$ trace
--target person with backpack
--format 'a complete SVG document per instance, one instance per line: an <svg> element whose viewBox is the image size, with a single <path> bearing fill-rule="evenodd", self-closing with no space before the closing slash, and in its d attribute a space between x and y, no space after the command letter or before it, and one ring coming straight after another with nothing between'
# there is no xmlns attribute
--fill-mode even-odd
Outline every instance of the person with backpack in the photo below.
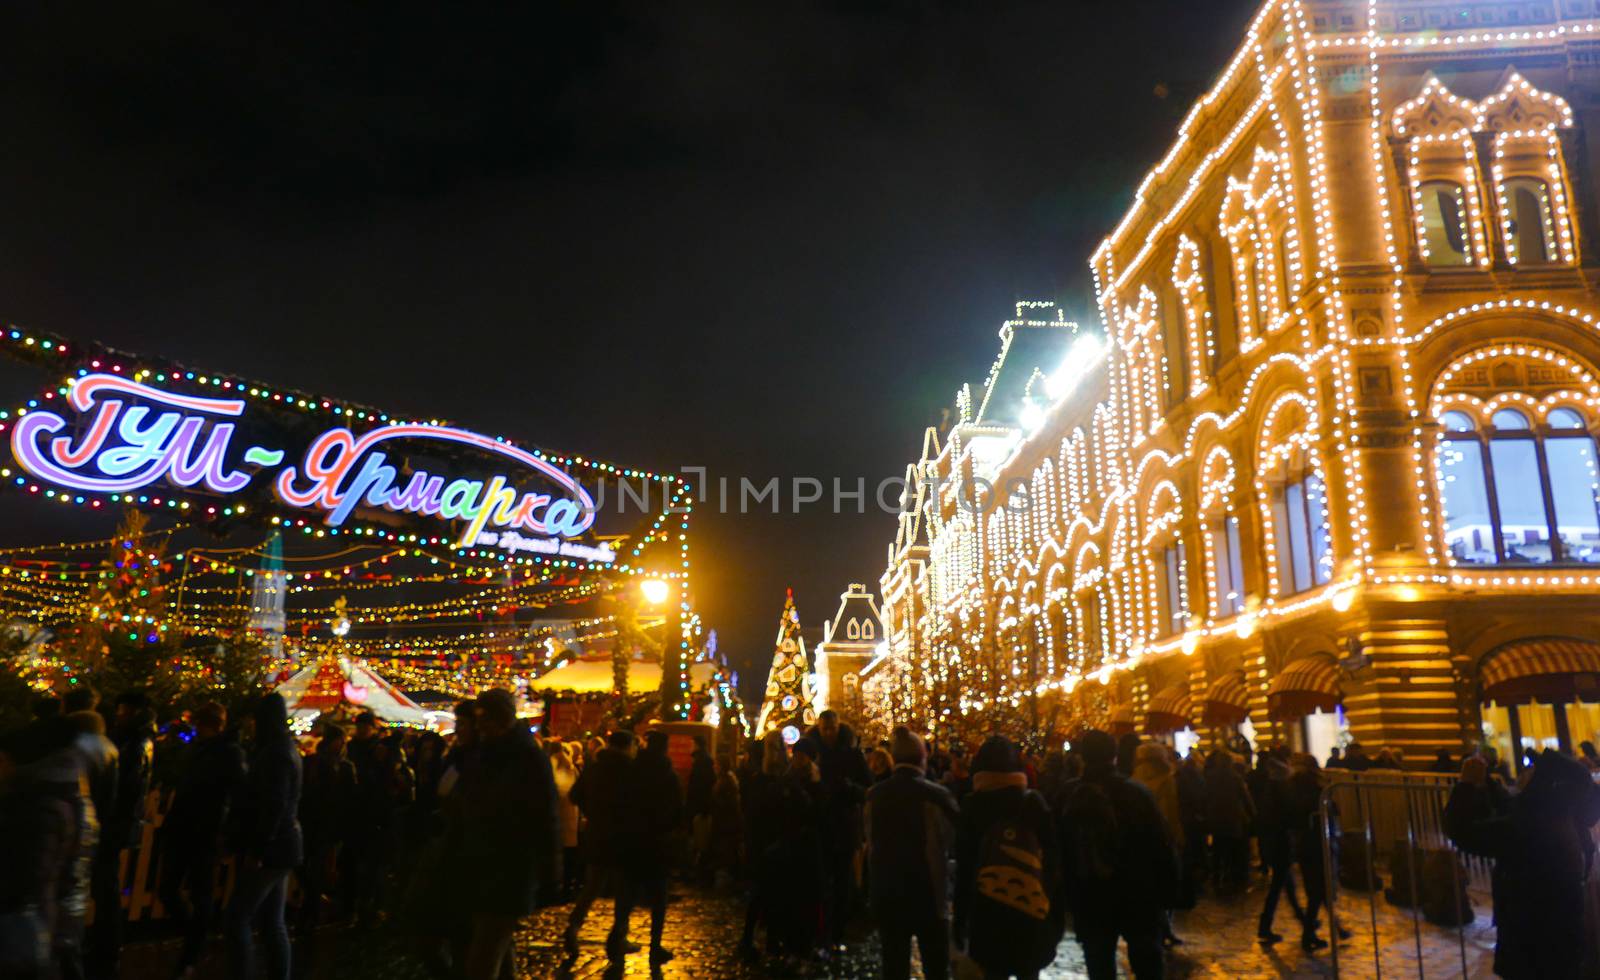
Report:
<svg viewBox="0 0 1600 980"><path fill-rule="evenodd" d="M1061 820L1061 843L1064 867L1062 897L1073 914L1075 929L1090 980L1115 980L1117 938L1127 940L1129 963L1137 980L1159 980L1164 969L1161 947L1163 911L1173 906L1179 889L1177 858L1172 839L1150 790L1116 772L1117 744L1111 735L1091 729L1075 742L1084 760L1084 775L1070 791Z"/></svg>
<svg viewBox="0 0 1600 980"><path fill-rule="evenodd" d="M870 903L880 934L884 980L906 980L910 975L910 943L916 937L926 980L946 980L949 974L950 931L946 857L953 841L959 813L953 796L943 787L925 778L926 750L921 739L902 725L892 732L893 772L869 791L866 804Z"/></svg>
<svg viewBox="0 0 1600 980"><path fill-rule="evenodd" d="M955 939L990 980L1011 977L1030 980L1053 961L1064 927L1063 916L1050 897L1057 891L1061 860L1056 830L1050 811L1041 794L1028 789L1018 746L998 734L987 739L973 758L971 791L963 798L957 834L957 882L955 898Z"/></svg>

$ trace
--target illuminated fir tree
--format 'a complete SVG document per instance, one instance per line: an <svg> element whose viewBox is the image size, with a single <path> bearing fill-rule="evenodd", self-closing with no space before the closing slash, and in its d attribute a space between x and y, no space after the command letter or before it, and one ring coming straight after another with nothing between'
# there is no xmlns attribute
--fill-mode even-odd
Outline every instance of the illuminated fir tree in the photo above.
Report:
<svg viewBox="0 0 1600 980"><path fill-rule="evenodd" d="M165 535L150 535L145 514L130 509L118 529L69 645L73 658L106 696L140 688L159 701L174 701L183 686L182 666L168 644L168 614L166 592L161 576L170 569L165 557Z"/></svg>
<svg viewBox="0 0 1600 980"><path fill-rule="evenodd" d="M756 729L757 737L792 726L802 733L815 722L814 689L797 610L789 589L781 617L772 664Z"/></svg>

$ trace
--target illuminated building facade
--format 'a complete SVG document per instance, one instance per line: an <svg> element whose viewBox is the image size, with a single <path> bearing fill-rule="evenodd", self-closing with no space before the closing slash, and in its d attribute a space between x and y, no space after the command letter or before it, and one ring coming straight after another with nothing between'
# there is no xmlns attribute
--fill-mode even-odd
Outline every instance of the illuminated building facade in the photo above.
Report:
<svg viewBox="0 0 1600 980"><path fill-rule="evenodd" d="M817 698L818 710L833 709L852 725L860 725L863 717L861 673L879 651L883 638L883 629L875 597L864 584L849 584L840 598L840 604L833 620L824 626L823 639L816 649Z"/></svg>
<svg viewBox="0 0 1600 980"><path fill-rule="evenodd" d="M1402 750L1411 763L1471 741L1575 745L1600 729L1600 548L1595 439L1600 430L1600 312L1595 165L1600 153L1600 9L1592 2L1270 2L1258 12L1237 52L1090 260L1105 337L1068 328L1018 391L1011 337L985 385L962 392L954 425L926 438L882 583L888 653L864 675L864 691L879 715L954 731L1013 720L1064 733L1084 724L1203 738L1233 730L1318 751L1349 738Z"/></svg>

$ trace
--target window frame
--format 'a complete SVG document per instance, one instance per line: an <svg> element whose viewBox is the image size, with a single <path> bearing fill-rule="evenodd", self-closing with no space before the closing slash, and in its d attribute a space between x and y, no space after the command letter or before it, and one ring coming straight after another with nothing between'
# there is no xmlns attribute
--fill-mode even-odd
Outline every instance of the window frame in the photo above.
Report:
<svg viewBox="0 0 1600 980"><path fill-rule="evenodd" d="M1440 177L1431 177L1416 184L1416 232L1420 256L1425 267L1432 269L1471 269L1477 264L1468 211L1468 189L1460 182ZM1448 187L1454 190L1457 215L1458 232L1461 242L1461 250L1451 253L1459 256L1459 261L1441 262L1435 259L1429 246L1427 209L1430 200L1436 198L1437 194L1430 194L1430 189ZM1446 241L1449 242L1445 215L1441 209L1439 213L1440 228L1446 228Z"/></svg>
<svg viewBox="0 0 1600 980"><path fill-rule="evenodd" d="M1454 442L1476 442L1479 446L1494 555L1494 562L1458 563L1446 539L1445 549L1453 565L1468 567L1577 566L1586 567L1594 564L1569 557L1567 544L1561 537L1546 443L1551 439L1570 440L1588 437L1593 452L1600 458L1600 448L1594 424L1581 409L1564 404L1551 407L1542 420L1525 408L1513 405L1501 405L1486 422L1482 414L1454 408L1441 411L1435 421L1441 426L1440 448ZM1508 562L1500 499L1492 447L1497 442L1524 441L1533 444L1550 555L1548 562ZM1493 425L1492 416L1511 408L1528 418L1529 426L1524 429L1502 429ZM1548 414L1562 408L1574 412L1585 423L1580 427L1555 428L1548 424ZM1451 411L1460 411L1474 421L1474 428L1465 430L1443 428L1443 418ZM1435 456L1435 490L1440 495L1442 508L1444 494L1436 449ZM1600 526L1600 499L1596 500L1596 522ZM1448 528L1441 522L1441 533L1448 533Z"/></svg>

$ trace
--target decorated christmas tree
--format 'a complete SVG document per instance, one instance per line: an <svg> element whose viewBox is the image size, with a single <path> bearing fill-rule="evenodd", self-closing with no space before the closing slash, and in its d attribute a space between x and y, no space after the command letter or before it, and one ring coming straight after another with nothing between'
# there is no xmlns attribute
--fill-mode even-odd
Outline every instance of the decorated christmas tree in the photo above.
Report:
<svg viewBox="0 0 1600 980"><path fill-rule="evenodd" d="M757 738L774 731L783 731L792 727L796 732L784 734L796 737L816 722L814 694L808 659L792 594L789 589L781 617L774 655L756 728Z"/></svg>
<svg viewBox="0 0 1600 980"><path fill-rule="evenodd" d="M159 702L174 698L183 686L180 661L168 636L169 616L163 573L171 569L165 557L165 535L149 533L145 514L129 509L112 540L111 549L84 603L83 613L65 647L68 658L108 696L127 690L142 689Z"/></svg>

